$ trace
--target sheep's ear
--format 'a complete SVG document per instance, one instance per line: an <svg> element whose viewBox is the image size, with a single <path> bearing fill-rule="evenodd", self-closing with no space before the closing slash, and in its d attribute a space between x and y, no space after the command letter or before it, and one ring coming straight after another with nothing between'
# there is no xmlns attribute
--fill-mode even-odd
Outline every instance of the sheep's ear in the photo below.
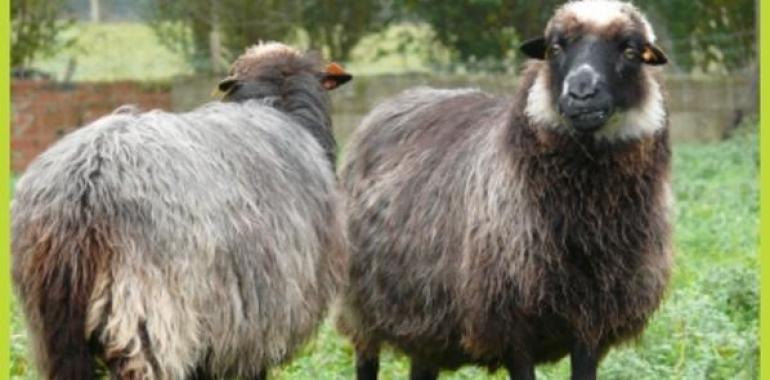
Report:
<svg viewBox="0 0 770 380"><path fill-rule="evenodd" d="M238 83L238 79L234 77L227 77L219 82L218 86L218 90L226 94L227 93Z"/></svg>
<svg viewBox="0 0 770 380"><path fill-rule="evenodd" d="M546 42L544 37L538 37L525 41L520 47L520 51L530 58L542 60L545 59L546 51Z"/></svg>
<svg viewBox="0 0 770 380"><path fill-rule="evenodd" d="M330 63L325 70L321 75L321 82L323 86L326 90L332 90L346 83L352 79L352 75L348 74L339 64L335 63Z"/></svg>
<svg viewBox="0 0 770 380"><path fill-rule="evenodd" d="M212 96L218 96L223 97L230 93L231 91L235 89L239 82L237 78L231 76L224 79L220 81L216 88L212 92Z"/></svg>
<svg viewBox="0 0 770 380"><path fill-rule="evenodd" d="M659 47L649 43L644 46L641 54L642 62L652 65L662 65L667 63L668 59Z"/></svg>

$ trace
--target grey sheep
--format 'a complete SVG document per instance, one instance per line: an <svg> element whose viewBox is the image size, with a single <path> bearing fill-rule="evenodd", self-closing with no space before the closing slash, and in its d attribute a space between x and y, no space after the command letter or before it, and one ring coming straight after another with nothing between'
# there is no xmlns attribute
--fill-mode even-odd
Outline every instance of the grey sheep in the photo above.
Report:
<svg viewBox="0 0 770 380"><path fill-rule="evenodd" d="M281 43L263 43L250 48L234 63L230 77L220 83L226 102L212 102L188 113L141 112L124 107L72 133L40 155L19 180L12 208L13 260L13 284L22 303L41 376L47 379L74 380L98 378L104 367L114 379L208 379L234 377L265 380L267 369L288 359L315 331L344 278L346 246L333 166L335 147L326 91L346 82L351 77L334 64L326 71L318 55L300 52Z"/></svg>

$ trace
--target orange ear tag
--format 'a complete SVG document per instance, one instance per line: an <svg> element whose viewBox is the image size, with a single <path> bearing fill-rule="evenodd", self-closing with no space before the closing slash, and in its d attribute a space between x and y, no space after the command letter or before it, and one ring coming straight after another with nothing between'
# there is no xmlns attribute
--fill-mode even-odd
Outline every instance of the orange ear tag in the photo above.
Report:
<svg viewBox="0 0 770 380"><path fill-rule="evenodd" d="M345 75L346 73L342 67L338 64L333 62L326 66L326 71L328 74L335 75Z"/></svg>
<svg viewBox="0 0 770 380"><path fill-rule="evenodd" d="M656 60L657 59L655 53L649 48L645 48L643 52L642 53L642 58L644 62L651 62Z"/></svg>

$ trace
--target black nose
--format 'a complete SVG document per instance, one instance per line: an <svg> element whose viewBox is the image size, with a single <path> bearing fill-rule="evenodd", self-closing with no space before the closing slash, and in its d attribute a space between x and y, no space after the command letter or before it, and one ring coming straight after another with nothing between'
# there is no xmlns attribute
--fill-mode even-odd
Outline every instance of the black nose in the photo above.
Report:
<svg viewBox="0 0 770 380"><path fill-rule="evenodd" d="M570 97L576 100L587 100L596 96L599 92L598 79L594 74L587 72L580 72L568 81L569 90L568 92Z"/></svg>

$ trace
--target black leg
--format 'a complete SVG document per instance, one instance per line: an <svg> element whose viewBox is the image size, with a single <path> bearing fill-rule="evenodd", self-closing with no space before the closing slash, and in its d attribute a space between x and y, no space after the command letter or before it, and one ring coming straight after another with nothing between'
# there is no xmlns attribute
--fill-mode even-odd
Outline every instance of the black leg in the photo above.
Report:
<svg viewBox="0 0 770 380"><path fill-rule="evenodd" d="M212 376L202 368L199 367L196 371L187 378L187 380L218 380L221 378L216 378ZM267 370L262 370L256 375L251 377L247 377L246 380L267 380Z"/></svg>
<svg viewBox="0 0 770 380"><path fill-rule="evenodd" d="M428 365L419 362L414 359L411 359L410 376L410 380L437 380L439 371L438 368Z"/></svg>
<svg viewBox="0 0 770 380"><path fill-rule="evenodd" d="M207 374L203 369L199 367L199 368L195 369L197 370L189 376L188 375L187 380L213 380L212 377Z"/></svg>
<svg viewBox="0 0 770 380"><path fill-rule="evenodd" d="M255 377L250 378L249 380L267 380L268 378L268 372L266 369L262 369L259 374Z"/></svg>
<svg viewBox="0 0 770 380"><path fill-rule="evenodd" d="M508 371L508 376L513 380L535 380L535 363L532 359L531 355L527 352L517 352L510 354L509 360L506 360L505 367Z"/></svg>
<svg viewBox="0 0 770 380"><path fill-rule="evenodd" d="M374 351L374 353L356 350L356 380L377 380L379 365L379 352Z"/></svg>
<svg viewBox="0 0 770 380"><path fill-rule="evenodd" d="M535 367L533 362L530 358L523 355L517 355L505 366L509 374L510 380L535 380Z"/></svg>
<svg viewBox="0 0 770 380"><path fill-rule="evenodd" d="M580 343L576 343L571 354L571 380L596 380L598 363L598 357L597 350L589 347L587 345Z"/></svg>

